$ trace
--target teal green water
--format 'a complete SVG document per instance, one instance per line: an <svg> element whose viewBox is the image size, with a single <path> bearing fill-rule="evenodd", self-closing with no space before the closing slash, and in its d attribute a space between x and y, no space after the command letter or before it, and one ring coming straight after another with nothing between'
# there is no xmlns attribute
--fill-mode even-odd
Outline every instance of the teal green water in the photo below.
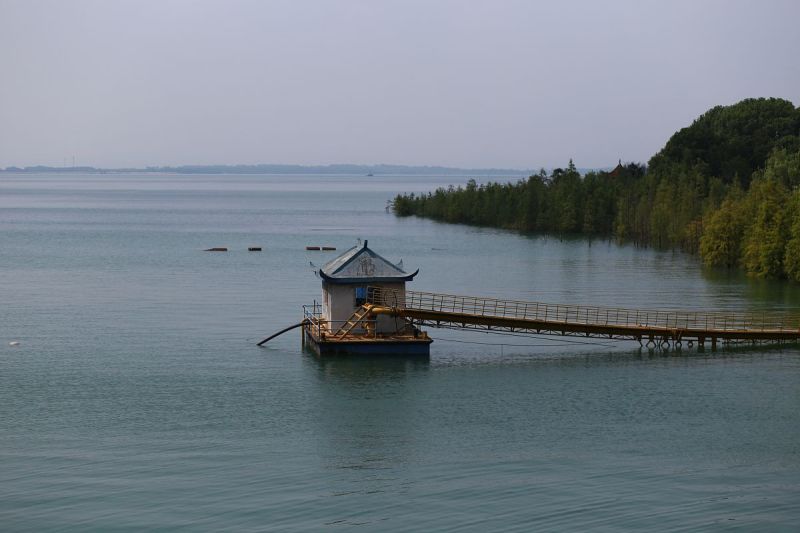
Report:
<svg viewBox="0 0 800 533"><path fill-rule="evenodd" d="M800 520L800 353L796 348L650 352L630 343L539 337L501 337L479 333L434 329L431 359L317 359L301 352L299 334L292 332L259 349L253 343L300 318L300 305L319 297L320 287L312 269L336 254L304 251L308 244L335 245L341 251L365 237L376 251L419 272L414 289L564 303L703 309L800 309L798 288L703 271L691 257L600 242L569 241L393 217L383 207L395 193L428 190L459 179L439 177L7 175L0 178L0 520L4 531L153 529L290 531L687 530L795 531ZM229 246L228 254L201 252L211 246ZM247 246L264 246L263 253L247 253Z"/></svg>

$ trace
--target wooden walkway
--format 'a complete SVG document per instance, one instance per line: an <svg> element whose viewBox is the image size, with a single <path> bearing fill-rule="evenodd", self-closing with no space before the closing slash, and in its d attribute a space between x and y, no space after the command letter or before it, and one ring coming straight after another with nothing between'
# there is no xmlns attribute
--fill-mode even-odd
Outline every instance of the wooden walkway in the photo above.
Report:
<svg viewBox="0 0 800 533"><path fill-rule="evenodd" d="M702 349L707 341L714 350L718 342L727 343L741 342L768 343L800 342L800 317L774 313L747 314L743 313L664 311L562 305L411 291L402 292L380 288L369 288L368 303L372 305L369 315L384 314L406 318L417 324L435 327L450 327L541 334L636 340L651 347L698 343Z"/></svg>

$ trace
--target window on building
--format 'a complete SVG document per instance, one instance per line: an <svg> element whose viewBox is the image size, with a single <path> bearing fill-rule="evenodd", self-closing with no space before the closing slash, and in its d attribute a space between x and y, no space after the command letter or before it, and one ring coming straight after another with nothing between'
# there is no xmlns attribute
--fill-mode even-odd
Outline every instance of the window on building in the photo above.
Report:
<svg viewBox="0 0 800 533"><path fill-rule="evenodd" d="M360 306L366 303L367 297L367 291L366 287L356 287L355 292L355 305Z"/></svg>

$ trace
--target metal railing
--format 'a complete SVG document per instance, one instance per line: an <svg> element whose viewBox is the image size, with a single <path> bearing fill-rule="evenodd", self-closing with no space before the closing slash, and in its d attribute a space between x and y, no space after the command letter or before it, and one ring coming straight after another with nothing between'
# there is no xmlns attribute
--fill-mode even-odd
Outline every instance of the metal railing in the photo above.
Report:
<svg viewBox="0 0 800 533"><path fill-rule="evenodd" d="M647 310L554 304L410 291L401 291L371 286L368 291L368 300L371 304L401 309L497 318L526 320L549 323L577 324L591 326L610 326L733 332L737 331L760 332L800 332L800 318L772 312L754 313L732 313L693 311Z"/></svg>
<svg viewBox="0 0 800 533"><path fill-rule="evenodd" d="M322 305L316 302L312 304L303 305L303 316L307 323L306 327L319 338L326 336L333 336L343 326L349 322L345 320L334 321L325 319L322 315ZM359 320L359 326L366 331L372 331L371 336L376 336L376 329L377 319L364 319ZM359 336L351 333L350 336Z"/></svg>

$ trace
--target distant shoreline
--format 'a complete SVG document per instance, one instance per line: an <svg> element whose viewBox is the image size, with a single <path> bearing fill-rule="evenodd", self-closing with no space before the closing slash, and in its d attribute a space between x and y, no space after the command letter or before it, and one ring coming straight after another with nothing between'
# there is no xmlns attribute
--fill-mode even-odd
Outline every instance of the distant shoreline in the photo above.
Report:
<svg viewBox="0 0 800 533"><path fill-rule="evenodd" d="M443 175L466 176L470 175L491 176L529 176L536 171L524 169L467 169L451 167L433 166L375 165L342 164L313 166L266 164L257 165L194 165L133 168L100 168L88 166L68 167L37 166L19 167L12 166L0 170L0 174L49 173L69 174L76 173L118 174L137 173L206 174L282 174L365 175L379 176L384 175Z"/></svg>

